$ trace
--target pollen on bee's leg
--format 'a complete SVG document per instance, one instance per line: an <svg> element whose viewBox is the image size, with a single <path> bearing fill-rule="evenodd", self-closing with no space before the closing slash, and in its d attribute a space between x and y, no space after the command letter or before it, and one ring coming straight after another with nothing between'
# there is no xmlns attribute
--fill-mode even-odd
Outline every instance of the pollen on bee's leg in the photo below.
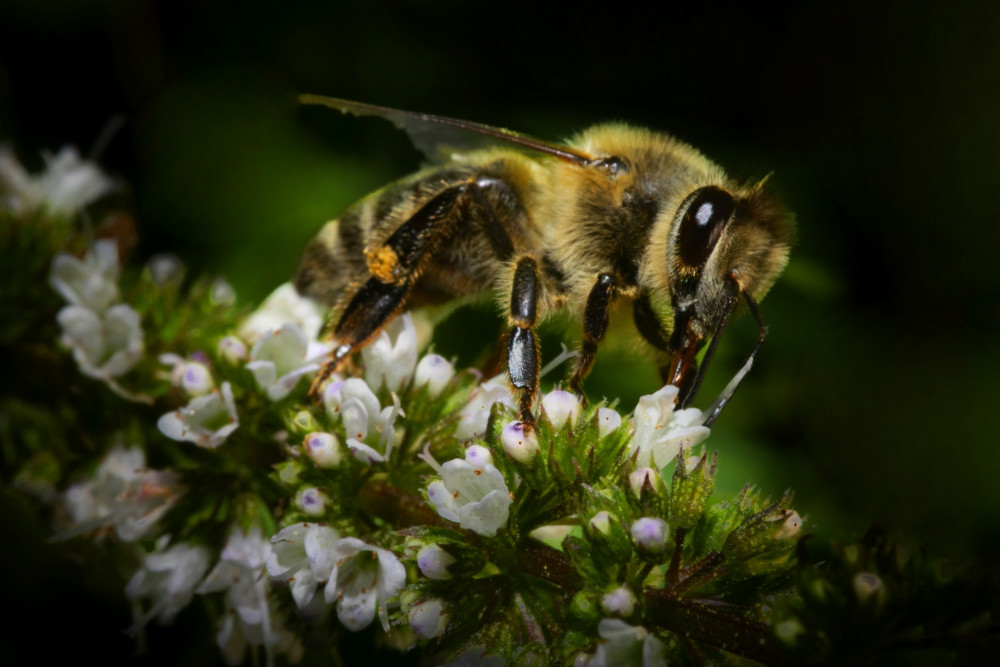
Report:
<svg viewBox="0 0 1000 667"><path fill-rule="evenodd" d="M398 254L389 245L384 245L369 254L368 259L369 270L373 276L383 283L390 283L395 281L399 262Z"/></svg>

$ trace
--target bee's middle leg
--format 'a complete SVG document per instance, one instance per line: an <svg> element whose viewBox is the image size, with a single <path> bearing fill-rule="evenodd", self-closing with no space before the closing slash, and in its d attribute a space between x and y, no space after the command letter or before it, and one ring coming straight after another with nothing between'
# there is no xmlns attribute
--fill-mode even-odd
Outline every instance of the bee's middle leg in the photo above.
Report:
<svg viewBox="0 0 1000 667"><path fill-rule="evenodd" d="M582 388L582 382L589 373L595 360L598 345L603 339L608 329L610 305L617 294L617 281L611 273L602 273L598 277L588 296L583 317L583 338L581 351L570 380L570 388L581 400L585 400Z"/></svg>

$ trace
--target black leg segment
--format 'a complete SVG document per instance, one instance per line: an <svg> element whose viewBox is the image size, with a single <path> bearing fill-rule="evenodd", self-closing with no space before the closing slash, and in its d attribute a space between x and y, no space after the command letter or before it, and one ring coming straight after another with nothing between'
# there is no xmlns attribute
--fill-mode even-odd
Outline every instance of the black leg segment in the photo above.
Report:
<svg viewBox="0 0 1000 667"><path fill-rule="evenodd" d="M517 393L521 420L528 423L533 423L531 410L538 388L540 357L537 341L533 332L537 316L537 303L539 295L538 264L532 257L522 257L517 261L512 282L509 315L511 326L508 341L508 372L511 383Z"/></svg>
<svg viewBox="0 0 1000 667"><path fill-rule="evenodd" d="M574 372L570 381L571 388L578 396L583 397L582 382L589 373L595 360L598 344L603 340L608 328L610 306L617 294L617 281L611 273L602 273L598 277L588 296L583 319L583 337L581 353L577 360Z"/></svg>

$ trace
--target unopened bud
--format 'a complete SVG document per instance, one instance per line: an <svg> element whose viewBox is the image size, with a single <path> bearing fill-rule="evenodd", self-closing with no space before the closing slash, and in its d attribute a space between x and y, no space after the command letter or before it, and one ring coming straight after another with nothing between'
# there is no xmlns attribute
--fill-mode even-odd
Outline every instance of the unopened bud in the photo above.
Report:
<svg viewBox="0 0 1000 667"><path fill-rule="evenodd" d="M247 359L248 351L246 344L241 340L235 336L229 335L220 340L218 347L219 354L227 361L232 364L236 364L241 363Z"/></svg>
<svg viewBox="0 0 1000 667"><path fill-rule="evenodd" d="M296 494L295 503L298 508L305 514L312 517L321 516L326 513L328 506L328 499L325 493L315 487L307 487L302 489Z"/></svg>
<svg viewBox="0 0 1000 667"><path fill-rule="evenodd" d="M602 609L607 616L618 616L624 618L631 616L634 612L636 603L636 597L629 587L623 585L614 589L602 596L600 603Z"/></svg>
<svg viewBox="0 0 1000 667"><path fill-rule="evenodd" d="M541 402L542 410L554 429L558 430L564 427L568 422L572 424L576 419L579 412L579 401L575 395L569 392L561 390L555 390L545 395Z"/></svg>
<svg viewBox="0 0 1000 667"><path fill-rule="evenodd" d="M449 618L444 601L438 598L424 599L410 607L408 614L408 620L411 627L418 636L424 639L432 639L439 636L446 628Z"/></svg>
<svg viewBox="0 0 1000 667"><path fill-rule="evenodd" d="M427 354L421 359L416 368L414 378L414 387L418 388L426 385L430 396L435 397L439 396L454 375L454 369L451 363L439 355L435 354Z"/></svg>
<svg viewBox="0 0 1000 667"><path fill-rule="evenodd" d="M629 479L630 488L637 498L641 498L643 487L648 483L654 493L659 494L664 490L664 485L661 476L655 469L648 467L640 467L630 474Z"/></svg>
<svg viewBox="0 0 1000 667"><path fill-rule="evenodd" d="M521 463L528 463L539 452L539 443L533 428L520 421L514 421L505 426L501 435L501 439L504 450L511 458Z"/></svg>
<svg viewBox="0 0 1000 667"><path fill-rule="evenodd" d="M306 435L303 446L306 454L311 458L318 467L325 468L333 468L339 466L343 459L343 451L340 443L334 434L323 432L313 432Z"/></svg>
<svg viewBox="0 0 1000 667"><path fill-rule="evenodd" d="M620 426L622 421L621 417L618 412L612 409L603 407L598 409L597 413L598 427L599 434L602 438L617 430Z"/></svg>
<svg viewBox="0 0 1000 667"><path fill-rule="evenodd" d="M436 544L432 544L423 548L417 555L417 564L422 574L430 579L439 580L450 579L452 576L448 569L456 560L452 555Z"/></svg>
<svg viewBox="0 0 1000 667"><path fill-rule="evenodd" d="M637 550L652 554L659 554L666 550L669 533L669 528L666 522L662 519L654 517L643 517L634 522L631 527L631 531Z"/></svg>

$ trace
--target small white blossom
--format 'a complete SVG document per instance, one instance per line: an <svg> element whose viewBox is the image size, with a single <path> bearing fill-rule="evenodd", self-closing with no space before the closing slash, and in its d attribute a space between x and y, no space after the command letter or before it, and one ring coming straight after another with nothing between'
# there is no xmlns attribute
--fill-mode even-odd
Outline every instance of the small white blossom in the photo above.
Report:
<svg viewBox="0 0 1000 667"><path fill-rule="evenodd" d="M390 391L398 392L413 375L417 359L417 334L410 314L406 313L390 322L361 352L365 367L365 378L369 386L376 391L383 385Z"/></svg>
<svg viewBox="0 0 1000 667"><path fill-rule="evenodd" d="M511 408L516 407L502 374L490 379L473 389L466 404L461 412L460 420L454 435L460 440L465 440L484 433L486 429L491 409L494 403L500 402Z"/></svg>
<svg viewBox="0 0 1000 667"><path fill-rule="evenodd" d="M248 349L245 343L236 336L229 335L220 340L218 346L218 352L225 360L232 364L241 363L247 359L248 353Z"/></svg>
<svg viewBox="0 0 1000 667"><path fill-rule="evenodd" d="M271 538L272 549L267 558L266 568L270 576L277 579L287 579L291 584L292 595L299 609L305 608L312 600L317 587L330 578L338 557L334 547L340 537L339 533L330 527L315 523L296 523L285 528Z"/></svg>
<svg viewBox="0 0 1000 667"><path fill-rule="evenodd" d="M589 522L591 529L606 536L611 534L611 522L618 520L616 516L605 510L601 510L592 517Z"/></svg>
<svg viewBox="0 0 1000 667"><path fill-rule="evenodd" d="M132 542L148 533L177 500L179 493L177 476L173 472L152 470L145 468L145 455L141 449L116 446L106 454L91 479L73 485L67 489L63 497L65 508L75 528L57 535L55 539L66 539L98 528L113 527L119 538L126 542Z"/></svg>
<svg viewBox="0 0 1000 667"><path fill-rule="evenodd" d="M314 432L305 435L303 448L305 452L314 462L318 466L322 468L334 468L340 465L343 459L342 447L337 438L334 434L322 432Z"/></svg>
<svg viewBox="0 0 1000 667"><path fill-rule="evenodd" d="M250 353L250 361L246 366L252 373L260 388L265 390L270 400L278 401L286 397L295 387L303 376L320 369L320 360L328 354L329 349L324 343L310 342L303 330L297 324L285 323L277 329L266 332L257 341Z"/></svg>
<svg viewBox="0 0 1000 667"><path fill-rule="evenodd" d="M694 408L675 411L674 401L678 394L677 386L668 385L653 394L641 397L633 415L633 423L635 430L632 441L630 454L638 451L637 465L662 468L668 465L677 455L681 447L689 449L706 439L710 433L709 429L700 424L702 413Z"/></svg>
<svg viewBox="0 0 1000 667"><path fill-rule="evenodd" d="M321 490L316 487L306 487L297 492L295 499L296 507L308 516L313 517L322 516L328 510L329 498Z"/></svg>
<svg viewBox="0 0 1000 667"><path fill-rule="evenodd" d="M337 560L324 591L324 599L330 604L336 602L338 618L344 626L353 631L358 631L369 625L374 618L377 610L383 628L387 633L389 629L387 602L397 596L406 583L406 568L392 552L366 543L356 538L341 538L335 545Z"/></svg>
<svg viewBox="0 0 1000 667"><path fill-rule="evenodd" d="M188 360L178 355L171 353L166 353L159 356L160 363L171 367L170 379L173 385L180 388L190 396L199 396L207 393L215 387L209 368L204 363L194 360Z"/></svg>
<svg viewBox="0 0 1000 667"><path fill-rule="evenodd" d="M84 307L98 314L102 313L118 301L120 297L118 285L119 268L118 259L118 247L114 240L96 240L82 260L71 254L62 252L57 254L53 260L49 278L51 287L72 305Z"/></svg>
<svg viewBox="0 0 1000 667"><path fill-rule="evenodd" d="M418 552L416 560L418 567L423 575L431 579L438 580L444 580L453 578L448 569L456 560L452 555L436 544L432 544L425 547Z"/></svg>
<svg viewBox="0 0 1000 667"><path fill-rule="evenodd" d="M599 435L602 439L619 428L622 422L621 417L618 412L612 409L603 407L598 409L597 414Z"/></svg>
<svg viewBox="0 0 1000 667"><path fill-rule="evenodd" d="M654 554L661 553L666 550L669 533L669 528L666 522L662 519L654 517L643 517L634 522L631 527L632 536L638 550Z"/></svg>
<svg viewBox="0 0 1000 667"><path fill-rule="evenodd" d="M71 217L91 203L109 193L117 187L113 179L105 175L95 163L81 159L75 147L65 146L54 156L45 151L46 170L39 176L30 176L8 148L0 146L0 194L4 195L0 202L0 206L20 215L42 209L56 217Z"/></svg>
<svg viewBox="0 0 1000 667"><path fill-rule="evenodd" d="M449 361L439 355L431 353L424 356L417 365L414 377L414 387L419 388L426 385L429 395L433 398L439 396L455 374L454 367Z"/></svg>
<svg viewBox="0 0 1000 667"><path fill-rule="evenodd" d="M568 423L573 424L578 416L580 407L579 401L575 395L569 392L561 390L555 390L545 395L541 401L542 411L556 430L560 429Z"/></svg>
<svg viewBox="0 0 1000 667"><path fill-rule="evenodd" d="M598 626L598 633L602 639L594 656L583 656L574 663L576 667L667 667L666 647L659 639L640 626L631 626L619 619L606 618L601 620Z"/></svg>
<svg viewBox="0 0 1000 667"><path fill-rule="evenodd" d="M800 532L802 525L802 518L795 510L788 510L786 517L780 528L772 535L776 539L788 539L796 537Z"/></svg>
<svg viewBox="0 0 1000 667"><path fill-rule="evenodd" d="M147 401L147 397L136 396L123 389L114 379L128 372L141 360L144 350L144 337L139 314L127 304L117 304L101 315L81 306L66 306L58 312L57 319L62 329L61 342L71 349L81 372L85 375L105 382L115 392L127 399Z"/></svg>
<svg viewBox="0 0 1000 667"><path fill-rule="evenodd" d="M290 283L285 283L269 295L257 310L248 317L239 327L239 335L244 340L254 344L262 335L280 328L283 324L292 323L300 327L309 341L316 341L323 324L323 316L321 307L313 300L300 295Z"/></svg>
<svg viewBox="0 0 1000 667"><path fill-rule="evenodd" d="M171 283L178 283L183 279L184 271L184 265L178 256L172 253L160 253L150 258L147 263L151 278L154 284L159 287L164 287Z"/></svg>
<svg viewBox="0 0 1000 667"><path fill-rule="evenodd" d="M232 285L224 277L218 277L211 283L209 297L211 302L215 305L223 307L228 307L236 304L236 294Z"/></svg>
<svg viewBox="0 0 1000 667"><path fill-rule="evenodd" d="M426 452L420 456L437 471L442 478L432 482L427 488L427 495L440 516L450 521L458 522L463 527L484 536L494 536L507 522L512 499L503 476L493 464L488 462L489 452L479 445L467 449L465 459L455 459L440 465Z"/></svg>
<svg viewBox="0 0 1000 667"><path fill-rule="evenodd" d="M208 571L210 554L205 547L182 543L163 550L163 544L158 545L158 551L147 555L141 568L133 575L126 588L126 596L135 602L141 598L151 598L152 605L143 613L138 615L129 633L135 634L151 620L157 618L163 624L169 623L192 599L196 587Z"/></svg>
<svg viewBox="0 0 1000 667"><path fill-rule="evenodd" d="M513 421L506 425L502 431L501 440L504 450L509 457L521 463L526 464L538 453L540 448L537 436L534 429L530 426L526 427L523 421Z"/></svg>
<svg viewBox="0 0 1000 667"><path fill-rule="evenodd" d="M446 609L444 601L439 598L424 599L411 606L408 612L408 621L411 627L418 636L424 639L432 639L441 635L447 626L449 615Z"/></svg>
<svg viewBox="0 0 1000 667"><path fill-rule="evenodd" d="M404 415L401 409L399 399L395 392L391 394L393 405L382 408L377 397L365 381L358 378L351 378L346 380L337 380L329 383L324 391L324 403L328 414L334 417L339 416L343 423L347 439L346 443L351 452L357 459L367 463L383 462L388 460L399 436L394 425L397 418Z"/></svg>
<svg viewBox="0 0 1000 667"><path fill-rule="evenodd" d="M631 473L629 477L629 484L630 488L637 498L641 497L642 490L648 479L653 491L657 492L664 487L660 473L655 469L648 467L640 467Z"/></svg>
<svg viewBox="0 0 1000 667"><path fill-rule="evenodd" d="M272 546L257 525L247 533L235 528L231 533L220 555L220 560L196 590L198 594L225 592L226 614L221 617L216 640L227 663L233 665L241 663L248 645L263 645L268 655L268 663L273 665L273 652L287 652L293 660L302 649L296 637L282 626L280 618L268 602L270 582L262 573Z"/></svg>
<svg viewBox="0 0 1000 667"><path fill-rule="evenodd" d="M230 434L238 428L239 424L230 382L224 382L221 391L217 389L206 395L194 398L184 407L161 416L156 425L165 436L174 440L192 442L201 447L213 449L222 444Z"/></svg>
<svg viewBox="0 0 1000 667"><path fill-rule="evenodd" d="M610 616L629 617L634 613L637 600L636 596L628 586L623 585L614 589L603 595L600 601L600 605L603 612Z"/></svg>

